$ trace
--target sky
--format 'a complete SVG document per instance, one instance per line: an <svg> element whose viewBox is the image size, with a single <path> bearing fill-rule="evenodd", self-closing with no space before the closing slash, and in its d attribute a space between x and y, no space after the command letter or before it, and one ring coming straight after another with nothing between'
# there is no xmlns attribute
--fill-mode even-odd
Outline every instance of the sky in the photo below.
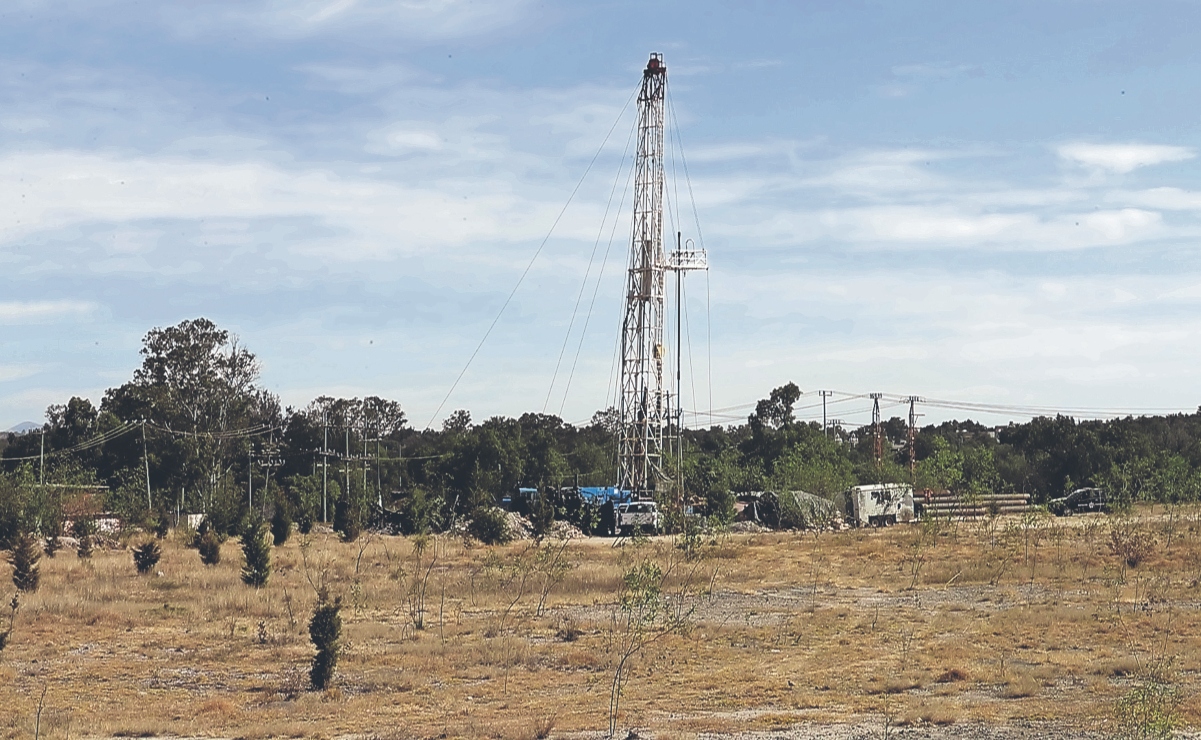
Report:
<svg viewBox="0 0 1201 740"><path fill-rule="evenodd" d="M436 0L8 0L0 6L0 429L43 418L46 407L77 395L94 400L132 376L145 332L203 315L229 331L261 359L263 385L297 408L319 395L388 397L400 402L418 429L464 407L477 419L539 410L579 424L610 404L629 235L628 151L635 91L650 51L663 53L669 76L668 230L708 250L711 270L684 278L683 393L692 423L736 419L774 387L793 381L805 391L803 415L821 414L813 399L823 389L1091 413L1192 410L1201 405L1201 249L1201 5L1190 2L1019 1L1011 2L564 2ZM932 404L919 408L926 421L972 416L992 424L1024 416L1020 411L977 413ZM829 412L854 425L867 422L871 402L841 395ZM886 401L885 417L905 410Z"/></svg>

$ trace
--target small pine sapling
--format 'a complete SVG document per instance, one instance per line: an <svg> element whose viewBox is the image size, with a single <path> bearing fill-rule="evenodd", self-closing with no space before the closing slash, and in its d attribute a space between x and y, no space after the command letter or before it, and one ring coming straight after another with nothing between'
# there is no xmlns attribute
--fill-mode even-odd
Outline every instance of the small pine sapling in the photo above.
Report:
<svg viewBox="0 0 1201 740"><path fill-rule="evenodd" d="M330 602L324 592L319 599L309 625L310 637L317 651L312 663L310 674L311 687L315 690L325 690L332 681L337 663L342 625L340 614L341 604L341 597Z"/></svg>
<svg viewBox="0 0 1201 740"><path fill-rule="evenodd" d="M133 557L138 574L144 575L150 572L160 560L161 556L161 549L156 540L149 540L139 546L134 548L133 553Z"/></svg>
<svg viewBox="0 0 1201 740"><path fill-rule="evenodd" d="M281 499L276 502L270 525L273 542L276 547L281 546L285 543L291 534L292 524L292 519L290 509L286 501Z"/></svg>
<svg viewBox="0 0 1201 740"><path fill-rule="evenodd" d="M81 559L90 559L92 555L94 547L94 535L96 531L96 525L94 520L87 517L76 519L73 524L72 528L78 542L77 547L77 556Z"/></svg>
<svg viewBox="0 0 1201 740"><path fill-rule="evenodd" d="M266 528L261 520L257 517L248 523L242 535L242 546L245 563L241 573L241 577L244 583L257 589L266 585L271 574L270 547L266 535Z"/></svg>
<svg viewBox="0 0 1201 740"><path fill-rule="evenodd" d="M43 548L47 557L53 558L61 547L61 537L63 533L63 523L60 517L55 517L46 523L46 539Z"/></svg>
<svg viewBox="0 0 1201 740"><path fill-rule="evenodd" d="M18 537L14 543L9 557L9 561L13 568L12 580L17 589L24 592L32 592L37 590L40 582L40 575L38 563L41 553L35 538L30 533L24 533Z"/></svg>
<svg viewBox="0 0 1201 740"><path fill-rule="evenodd" d="M221 560L220 541L216 534L211 529L198 537L196 545L202 563L207 566L216 566Z"/></svg>

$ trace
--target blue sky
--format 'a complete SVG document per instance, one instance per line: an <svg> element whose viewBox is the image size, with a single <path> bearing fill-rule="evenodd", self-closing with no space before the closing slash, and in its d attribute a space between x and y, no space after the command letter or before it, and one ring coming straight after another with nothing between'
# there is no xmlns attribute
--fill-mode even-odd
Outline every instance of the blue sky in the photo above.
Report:
<svg viewBox="0 0 1201 740"><path fill-rule="evenodd" d="M620 115L650 51L663 52L711 274L689 276L685 404L695 408L713 406L750 403L790 379L806 390L880 391L1005 405L1190 410L1201 404L1195 370L1201 363L1201 159L1201 7L1194 3L1040 2L467 2L463 0L258 0L151 3L129 0L9 0L0 7L0 429L41 417L46 406L77 394L93 398L131 377L146 330L203 315L235 333L263 362L263 383L295 406L319 394L388 396L401 402L418 427L428 422L538 247L615 120L614 134L444 411L468 407L476 418L544 409L578 422L609 403L628 226L604 215L611 190L622 193L622 152L633 118ZM555 368L586 272L583 306L598 296L581 344L582 315L572 326L564 367L582 350L569 390ZM849 401L837 413L851 423L865 422L867 404ZM701 240L685 206L684 237ZM964 413L928 408L930 421Z"/></svg>

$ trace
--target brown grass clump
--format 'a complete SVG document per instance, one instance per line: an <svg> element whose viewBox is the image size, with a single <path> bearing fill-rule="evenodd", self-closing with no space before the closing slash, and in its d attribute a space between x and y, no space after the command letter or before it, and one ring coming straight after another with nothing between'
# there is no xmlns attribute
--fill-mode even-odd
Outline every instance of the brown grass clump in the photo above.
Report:
<svg viewBox="0 0 1201 740"><path fill-rule="evenodd" d="M957 668L953 668L943 672L935 679L937 683L950 683L966 681L970 678L965 671Z"/></svg>

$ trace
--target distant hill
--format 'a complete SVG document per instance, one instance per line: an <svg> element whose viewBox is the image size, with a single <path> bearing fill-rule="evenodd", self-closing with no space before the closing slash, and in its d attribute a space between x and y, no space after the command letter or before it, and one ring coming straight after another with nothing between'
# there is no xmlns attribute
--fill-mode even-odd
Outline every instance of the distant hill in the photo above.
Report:
<svg viewBox="0 0 1201 740"><path fill-rule="evenodd" d="M26 421L18 424L6 431L13 433L23 433L39 429L43 426L34 422Z"/></svg>

